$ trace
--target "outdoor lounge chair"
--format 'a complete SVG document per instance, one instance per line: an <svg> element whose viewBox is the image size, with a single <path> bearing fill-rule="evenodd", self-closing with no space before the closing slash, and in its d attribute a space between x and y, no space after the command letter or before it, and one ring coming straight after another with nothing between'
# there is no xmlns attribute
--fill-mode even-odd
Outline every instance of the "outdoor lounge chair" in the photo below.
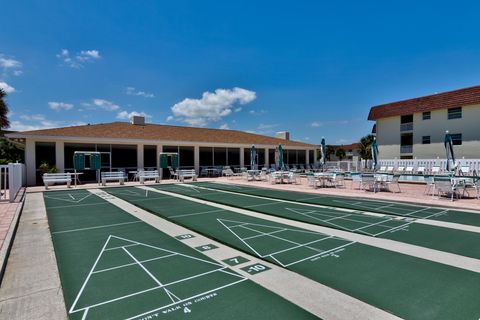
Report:
<svg viewBox="0 0 480 320"><path fill-rule="evenodd" d="M403 166L399 166L396 171L397 172L399 173L403 173L405 169L405 167Z"/></svg>
<svg viewBox="0 0 480 320"><path fill-rule="evenodd" d="M417 167L416 173L419 174L424 174L425 172L425 168L424 166L421 166Z"/></svg>
<svg viewBox="0 0 480 320"><path fill-rule="evenodd" d="M411 173L409 174L413 173L413 166L407 166L404 172L407 173Z"/></svg>

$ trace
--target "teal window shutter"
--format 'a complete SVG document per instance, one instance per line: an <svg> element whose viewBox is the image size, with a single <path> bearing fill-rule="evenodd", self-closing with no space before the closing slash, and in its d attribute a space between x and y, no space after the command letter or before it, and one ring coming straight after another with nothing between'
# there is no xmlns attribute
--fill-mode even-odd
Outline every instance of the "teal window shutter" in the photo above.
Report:
<svg viewBox="0 0 480 320"><path fill-rule="evenodd" d="M85 168L85 155L81 153L78 153L74 154L74 166L75 170L84 170Z"/></svg>
<svg viewBox="0 0 480 320"><path fill-rule="evenodd" d="M173 154L172 157L172 167L173 169L177 169L179 166L179 159L178 154Z"/></svg>
<svg viewBox="0 0 480 320"><path fill-rule="evenodd" d="M168 155L166 154L161 154L160 157L160 168L167 168L168 166Z"/></svg>

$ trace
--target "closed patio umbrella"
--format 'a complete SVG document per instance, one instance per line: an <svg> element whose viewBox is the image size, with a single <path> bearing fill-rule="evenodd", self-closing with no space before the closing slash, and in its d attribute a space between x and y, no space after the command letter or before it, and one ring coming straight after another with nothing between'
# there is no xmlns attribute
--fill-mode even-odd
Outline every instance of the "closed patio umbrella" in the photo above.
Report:
<svg viewBox="0 0 480 320"><path fill-rule="evenodd" d="M283 170L284 165L283 156L283 149L281 145L282 144L279 144L276 150L276 163L277 167L281 170Z"/></svg>
<svg viewBox="0 0 480 320"><path fill-rule="evenodd" d="M375 171L378 164L378 148L376 140L376 138L374 138L372 142L371 147L372 162L372 167L373 171Z"/></svg>
<svg viewBox="0 0 480 320"><path fill-rule="evenodd" d="M256 150L254 145L252 145L250 152L250 165L252 170L256 170Z"/></svg>
<svg viewBox="0 0 480 320"><path fill-rule="evenodd" d="M455 160L453 148L453 143L452 138L447 129L445 136L444 143L444 144L446 151L446 155L447 159L446 168L447 171L451 171L453 168L453 166L452 166L455 162Z"/></svg>
<svg viewBox="0 0 480 320"><path fill-rule="evenodd" d="M326 162L326 148L325 139L326 138L322 137L321 144L321 158L320 160L322 167L325 166Z"/></svg>

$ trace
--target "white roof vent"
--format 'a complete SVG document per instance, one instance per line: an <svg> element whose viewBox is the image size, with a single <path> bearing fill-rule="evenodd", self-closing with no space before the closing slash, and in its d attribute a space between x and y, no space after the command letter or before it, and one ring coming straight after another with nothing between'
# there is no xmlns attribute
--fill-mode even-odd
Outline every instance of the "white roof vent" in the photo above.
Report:
<svg viewBox="0 0 480 320"><path fill-rule="evenodd" d="M143 116L139 116L135 115L130 118L130 120L131 124L136 125L145 125L145 117Z"/></svg>
<svg viewBox="0 0 480 320"><path fill-rule="evenodd" d="M282 139L285 140L290 140L290 133L287 131L283 131L281 132L277 132L276 134L276 138Z"/></svg>

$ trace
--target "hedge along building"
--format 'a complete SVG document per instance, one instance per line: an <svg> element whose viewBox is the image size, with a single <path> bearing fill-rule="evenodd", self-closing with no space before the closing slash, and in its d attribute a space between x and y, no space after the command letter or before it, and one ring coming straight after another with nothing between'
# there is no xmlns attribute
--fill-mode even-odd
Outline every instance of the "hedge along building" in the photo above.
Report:
<svg viewBox="0 0 480 320"><path fill-rule="evenodd" d="M102 152L101 168L105 171L114 171L120 169L131 171L142 169L155 169L159 167L159 152L179 153L179 167L195 169L199 173L200 167L215 166L250 167L250 149L253 144L257 148L258 166L275 164L275 149L278 144L283 146L285 163L292 164L306 164L315 162L316 145L233 130L213 129L162 125L154 124L145 124L143 117L134 117L131 122L114 122L110 123L67 127L19 132L8 134L10 138L25 138L25 161L27 172L27 185L34 185L41 182L40 164L45 163L57 167L59 172L73 172L73 156L75 151L95 151ZM83 172L82 181L95 181L95 172ZM164 177L168 174L168 170L164 171Z"/></svg>

